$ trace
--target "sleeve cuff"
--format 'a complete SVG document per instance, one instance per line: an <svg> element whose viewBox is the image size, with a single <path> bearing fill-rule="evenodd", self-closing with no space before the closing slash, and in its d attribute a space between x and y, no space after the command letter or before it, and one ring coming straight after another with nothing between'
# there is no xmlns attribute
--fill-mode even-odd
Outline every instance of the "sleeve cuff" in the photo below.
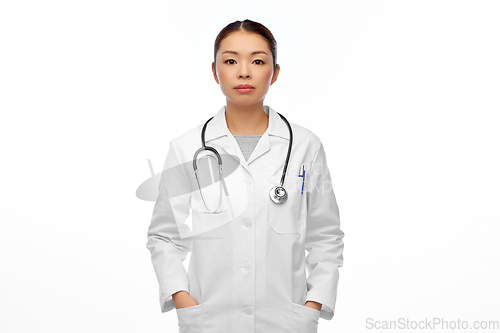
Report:
<svg viewBox="0 0 500 333"><path fill-rule="evenodd" d="M322 318L326 320L331 320L334 316L334 303L327 301L322 295L318 295L318 294L311 291L306 294L306 302L309 301L314 301L322 304L322 307L320 313L320 318Z"/></svg>
<svg viewBox="0 0 500 333"><path fill-rule="evenodd" d="M177 281L177 282L173 284L171 288L168 288L168 291L164 293L160 292L160 298L159 296L161 311L163 313L170 311L175 308L174 301L172 297L173 294L179 291L184 290L188 292L189 294L189 286L183 281Z"/></svg>

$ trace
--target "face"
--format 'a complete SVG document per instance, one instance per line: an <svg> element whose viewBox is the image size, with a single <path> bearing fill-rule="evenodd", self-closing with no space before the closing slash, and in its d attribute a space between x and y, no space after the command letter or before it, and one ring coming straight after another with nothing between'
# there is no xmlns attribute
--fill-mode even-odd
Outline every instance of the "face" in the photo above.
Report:
<svg viewBox="0 0 500 333"><path fill-rule="evenodd" d="M268 46L266 39L258 34L242 31L238 31L230 34L221 41L219 49L216 56L216 70L212 63L212 69L215 80L220 86L223 93L229 102L238 105L246 106L262 102L270 87L276 80L279 72L279 64L277 70L273 72L273 60L271 51ZM243 84L250 85L254 89L237 89L237 86Z"/></svg>

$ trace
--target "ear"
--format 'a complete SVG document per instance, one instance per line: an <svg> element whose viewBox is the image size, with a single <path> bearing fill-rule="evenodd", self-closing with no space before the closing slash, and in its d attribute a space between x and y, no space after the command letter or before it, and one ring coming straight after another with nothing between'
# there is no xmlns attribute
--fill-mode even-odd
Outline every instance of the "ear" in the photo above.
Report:
<svg viewBox="0 0 500 333"><path fill-rule="evenodd" d="M278 64L275 66L277 67L273 74L272 81L271 80L271 85L277 80L279 73L280 69L280 65Z"/></svg>
<svg viewBox="0 0 500 333"><path fill-rule="evenodd" d="M215 68L215 65L213 61L212 63L212 70L214 78L218 85L219 83L220 85Z"/></svg>

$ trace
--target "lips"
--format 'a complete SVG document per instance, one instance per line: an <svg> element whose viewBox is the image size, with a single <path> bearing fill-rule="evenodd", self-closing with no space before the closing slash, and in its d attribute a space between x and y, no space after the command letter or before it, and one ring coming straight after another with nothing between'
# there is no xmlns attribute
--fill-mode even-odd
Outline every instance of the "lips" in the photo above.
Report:
<svg viewBox="0 0 500 333"><path fill-rule="evenodd" d="M255 88L247 84L241 84L237 86L236 85L235 90L239 93L240 93L244 94L253 92L253 91Z"/></svg>
<svg viewBox="0 0 500 333"><path fill-rule="evenodd" d="M235 89L254 89L254 87L250 85L246 84L241 84L237 86L236 85Z"/></svg>

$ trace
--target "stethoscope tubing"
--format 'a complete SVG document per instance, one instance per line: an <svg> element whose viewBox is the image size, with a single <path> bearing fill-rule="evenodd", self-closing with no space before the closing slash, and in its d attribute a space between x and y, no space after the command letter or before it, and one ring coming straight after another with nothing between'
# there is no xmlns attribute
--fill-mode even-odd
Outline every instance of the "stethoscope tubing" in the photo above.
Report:
<svg viewBox="0 0 500 333"><path fill-rule="evenodd" d="M199 148L195 153L193 159L193 167L201 196L205 206L209 212L207 213L216 213L220 207L222 199L222 192L224 191L227 198L229 199L229 195L223 178L222 159L220 155L216 149L206 145L205 138L206 125L214 118L212 117L206 121L202 129L201 134L202 147ZM216 210L212 212L209 210L204 199L199 181L197 163L196 163L198 154L205 150L212 151L217 157L219 169L219 178L221 182L221 189L219 193L219 204ZM293 133L290 124L284 116L277 112L278 114L286 124L289 130L289 142L287 154L285 161L279 186L274 186L269 193L272 201L278 204L284 203L287 199L287 195L286 191L283 187L291 151L293 140ZM231 213L234 219L234 213L231 204L230 207Z"/></svg>

